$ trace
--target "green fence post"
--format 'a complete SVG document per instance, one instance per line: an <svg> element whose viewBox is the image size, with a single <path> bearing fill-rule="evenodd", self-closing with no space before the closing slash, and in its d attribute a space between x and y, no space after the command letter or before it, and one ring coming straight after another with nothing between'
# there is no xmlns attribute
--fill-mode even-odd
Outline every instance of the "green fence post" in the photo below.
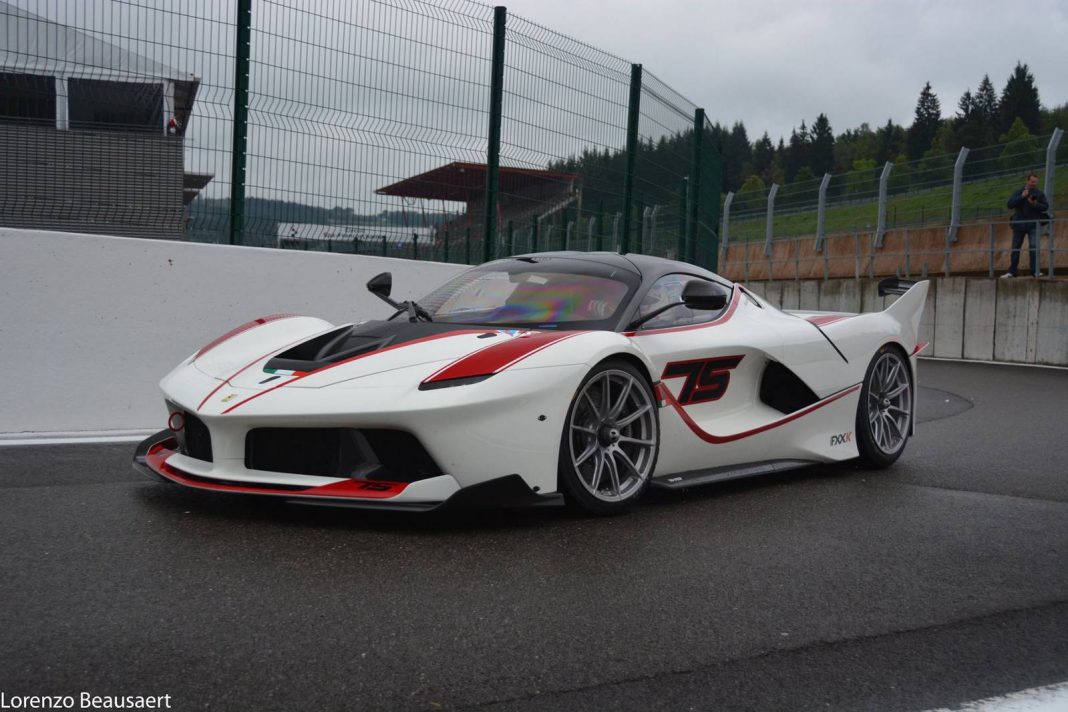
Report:
<svg viewBox="0 0 1068 712"><path fill-rule="evenodd" d="M623 202L622 232L620 246L620 251L623 255L629 251L630 226L636 153L638 146L638 133L640 117L640 107L642 76L642 64L632 64L631 72L626 142L626 161Z"/></svg>
<svg viewBox="0 0 1068 712"><path fill-rule="evenodd" d="M412 260L419 260L418 251L418 234L413 232L412 239Z"/></svg>
<svg viewBox="0 0 1068 712"><path fill-rule="evenodd" d="M689 215L687 235L687 250L686 261L696 264L697 242L697 237L699 230L699 199L701 188L701 165L705 115L704 109L699 108L695 110L693 124L692 154L688 189L690 197L689 206Z"/></svg>
<svg viewBox="0 0 1068 712"><path fill-rule="evenodd" d="M508 256L511 256L515 254L515 245L514 222L510 219L507 224L508 252Z"/></svg>
<svg viewBox="0 0 1068 712"><path fill-rule="evenodd" d="M538 217L536 214L532 217L531 239L530 252L534 253L538 251L538 226L539 222Z"/></svg>
<svg viewBox="0 0 1068 712"><path fill-rule="evenodd" d="M645 207L644 198L639 196L635 203L638 230L637 231L637 252L640 254L645 253L646 246L644 245L645 231L644 213Z"/></svg>
<svg viewBox="0 0 1068 712"><path fill-rule="evenodd" d="M496 6L494 10L494 26L492 52L487 163L485 212L485 224L483 236L483 263L493 259L497 240L498 217L497 212L499 180L500 139L502 118L504 61L507 9L503 6Z"/></svg>
<svg viewBox="0 0 1068 712"><path fill-rule="evenodd" d="M230 229L229 242L233 245L241 244L244 227L248 102L249 70L250 60L251 0L238 0L235 45L235 83L232 142L230 213Z"/></svg>
<svg viewBox="0 0 1068 712"><path fill-rule="evenodd" d="M679 198L676 259L684 260L686 253L686 219L688 207L687 199L688 183L688 177L682 177Z"/></svg>
<svg viewBox="0 0 1068 712"><path fill-rule="evenodd" d="M704 173L704 183L703 200L707 208L705 212L710 234L707 257L703 264L708 270L715 271L718 267L719 248L720 240L719 232L721 211L722 173L722 158L716 146L708 146L705 150L709 153L710 159Z"/></svg>
<svg viewBox="0 0 1068 712"><path fill-rule="evenodd" d="M597 219L596 226L597 226L595 239L596 251L603 251L604 221L605 214L604 207L604 202L600 200L596 221Z"/></svg>
<svg viewBox="0 0 1068 712"><path fill-rule="evenodd" d="M467 226L465 233L465 264L471 265L471 228Z"/></svg>
<svg viewBox="0 0 1068 712"><path fill-rule="evenodd" d="M449 231L445 229L444 233L443 250L443 262L449 263Z"/></svg>
<svg viewBox="0 0 1068 712"><path fill-rule="evenodd" d="M386 256L387 254L387 238L384 234L382 237L382 256Z"/></svg>

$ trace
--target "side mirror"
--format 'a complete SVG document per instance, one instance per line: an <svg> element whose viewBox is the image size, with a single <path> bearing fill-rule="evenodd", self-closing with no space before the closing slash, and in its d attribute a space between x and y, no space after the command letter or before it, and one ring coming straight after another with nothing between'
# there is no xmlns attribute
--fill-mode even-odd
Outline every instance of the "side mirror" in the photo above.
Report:
<svg viewBox="0 0 1068 712"><path fill-rule="evenodd" d="M721 309L726 305L727 297L717 286L709 282L695 279L687 283L683 288L682 299L686 307L697 310L716 310Z"/></svg>
<svg viewBox="0 0 1068 712"><path fill-rule="evenodd" d="M366 288L372 293L379 297L387 300L391 293L392 285L392 277L390 272L383 272L370 279L366 284Z"/></svg>

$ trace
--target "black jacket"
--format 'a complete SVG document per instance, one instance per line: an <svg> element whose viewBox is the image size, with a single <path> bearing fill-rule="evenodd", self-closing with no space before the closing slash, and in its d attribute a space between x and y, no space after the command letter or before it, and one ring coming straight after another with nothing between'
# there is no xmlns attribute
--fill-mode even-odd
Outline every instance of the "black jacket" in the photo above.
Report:
<svg viewBox="0 0 1068 712"><path fill-rule="evenodd" d="M1011 225L1024 227L1023 223L1031 223L1049 218L1043 215L1049 208L1048 200L1044 193L1037 188L1030 191L1028 195L1037 198L1033 203L1022 196L1023 188L1014 192L1007 203L1007 207L1014 210L1011 220Z"/></svg>

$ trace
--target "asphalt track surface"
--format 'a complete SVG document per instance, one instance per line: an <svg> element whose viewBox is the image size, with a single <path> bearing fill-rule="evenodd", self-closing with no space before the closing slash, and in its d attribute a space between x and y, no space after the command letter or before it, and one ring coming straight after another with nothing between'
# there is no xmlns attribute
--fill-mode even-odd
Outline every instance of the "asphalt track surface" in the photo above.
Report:
<svg viewBox="0 0 1068 712"><path fill-rule="evenodd" d="M920 430L892 471L875 473L839 465L679 492L657 492L628 516L590 520L555 509L427 515L371 514L196 492L149 481L131 470L132 444L0 447L0 692L7 694L171 695L172 709L787 710L923 710L1068 680L1068 371L924 361L920 368Z"/></svg>

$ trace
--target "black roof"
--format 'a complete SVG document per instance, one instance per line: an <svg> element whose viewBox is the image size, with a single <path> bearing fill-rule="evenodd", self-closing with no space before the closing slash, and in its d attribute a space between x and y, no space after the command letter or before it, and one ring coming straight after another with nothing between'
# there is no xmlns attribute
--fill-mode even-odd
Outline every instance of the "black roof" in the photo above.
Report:
<svg viewBox="0 0 1068 712"><path fill-rule="evenodd" d="M704 268L685 262L635 253L622 254L614 252L555 251L523 254L494 261L498 262L514 260L527 262L548 258L564 258L572 260L593 262L631 271L640 276L642 282L651 282L666 274L679 273L687 273L712 279L729 286L732 282Z"/></svg>

